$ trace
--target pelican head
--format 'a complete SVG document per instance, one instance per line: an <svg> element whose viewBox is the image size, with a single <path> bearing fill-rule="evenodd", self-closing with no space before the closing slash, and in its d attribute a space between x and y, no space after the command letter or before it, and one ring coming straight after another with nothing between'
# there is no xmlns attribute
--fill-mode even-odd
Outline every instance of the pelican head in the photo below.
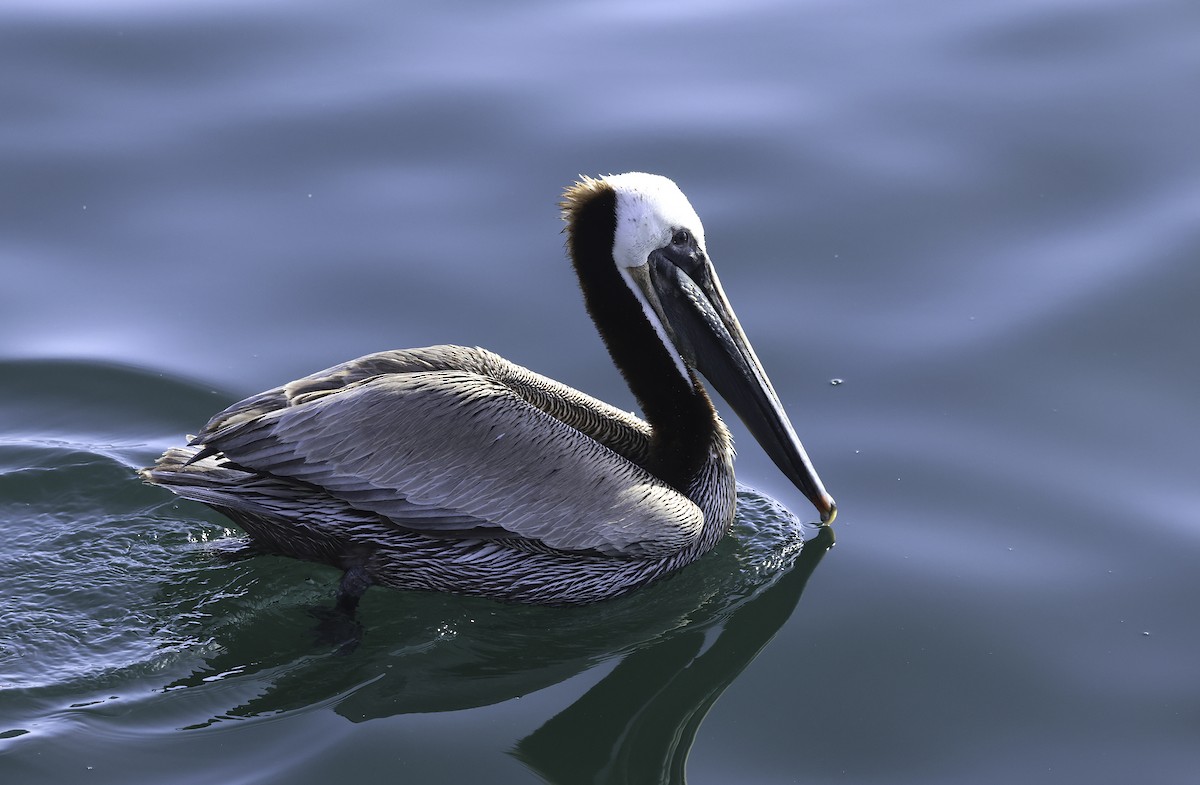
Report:
<svg viewBox="0 0 1200 785"><path fill-rule="evenodd" d="M641 361L637 354L664 350L676 375L698 394L704 392L695 376L696 370L721 394L780 470L815 506L825 524L836 516L836 503L824 488L771 383L728 302L708 254L701 222L685 195L669 178L645 173L628 173L595 179L585 178L568 190L563 203L571 252L589 309L617 365L621 367L644 408L654 394L643 382L641 390L630 366ZM640 319L651 327L662 348L648 347L649 340L631 341L629 335L650 336L629 323ZM631 296L637 307L621 310L611 301ZM613 284L613 266L623 286Z"/></svg>

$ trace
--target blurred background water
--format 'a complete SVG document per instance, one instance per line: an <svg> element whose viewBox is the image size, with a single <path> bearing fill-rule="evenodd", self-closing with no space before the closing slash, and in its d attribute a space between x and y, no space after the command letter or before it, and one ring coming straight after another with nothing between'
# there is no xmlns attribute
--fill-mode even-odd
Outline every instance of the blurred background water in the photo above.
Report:
<svg viewBox="0 0 1200 785"><path fill-rule="evenodd" d="M0 8L0 773L3 783L317 783L350 776L422 782L661 782L721 783L1195 782L1200 768L1199 497L1196 472L1200 259L1200 6L1189 0L1002 2L455 2L443 4L8 0ZM799 547L808 506L735 423L743 492L737 533L707 560L631 598L582 610L519 608L465 598L368 593L363 647L341 658L312 641L308 608L329 601L333 572L283 559L221 559L239 533L219 516L138 483L134 471L234 399L369 351L447 342L479 345L628 409L634 406L586 318L563 249L555 200L576 176L638 169L673 176L697 207L727 291L840 510L835 550L823 538Z"/></svg>

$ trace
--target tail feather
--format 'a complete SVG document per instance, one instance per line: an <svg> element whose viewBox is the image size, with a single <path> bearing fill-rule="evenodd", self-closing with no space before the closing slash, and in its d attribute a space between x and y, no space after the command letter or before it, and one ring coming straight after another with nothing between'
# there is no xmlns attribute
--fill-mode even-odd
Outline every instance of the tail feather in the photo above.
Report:
<svg viewBox="0 0 1200 785"><path fill-rule="evenodd" d="M212 456L198 458L199 447L173 447L165 452L154 466L140 470L139 474L145 482L167 488L180 497L204 503L226 512L230 510L241 511L257 516L285 518L297 522L325 520L331 517L378 520L378 515L352 509L344 502L317 491L310 486L269 475L265 475L230 464Z"/></svg>
<svg viewBox="0 0 1200 785"><path fill-rule="evenodd" d="M237 523L263 550L344 567L347 558L357 552L351 531L360 526L377 527L382 521L377 514L356 509L307 485L237 467L212 456L197 457L200 447L171 447L153 466L140 470L139 474L146 483L164 487L180 497L208 505Z"/></svg>

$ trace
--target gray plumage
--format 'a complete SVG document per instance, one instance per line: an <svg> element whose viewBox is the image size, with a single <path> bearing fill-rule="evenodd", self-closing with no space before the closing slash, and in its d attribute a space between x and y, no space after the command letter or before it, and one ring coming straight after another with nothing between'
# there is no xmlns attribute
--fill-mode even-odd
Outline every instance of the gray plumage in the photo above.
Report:
<svg viewBox="0 0 1200 785"><path fill-rule="evenodd" d="M248 398L215 415L187 447L173 448L142 474L145 480L215 508L241 525L261 550L329 564L376 583L401 589L459 592L534 603L586 603L621 594L699 558L714 546L734 519L735 488L731 437L692 372L690 358L682 376L664 354L662 383L641 381L642 390L677 389L695 413L680 437L578 391L477 348L438 346L367 355ZM603 181L586 181L568 192L567 217L573 233L595 194L619 192L619 179L615 191ZM680 356L670 337L653 326L649 311L630 293L638 340L662 341L669 354ZM658 394L641 392L593 306L593 316L640 399ZM673 484L652 472L656 466L686 466L686 478ZM617 254L614 227L605 222L608 262ZM588 292L587 274L580 268L581 283ZM577 268L583 253L572 245Z"/></svg>
<svg viewBox="0 0 1200 785"><path fill-rule="evenodd" d="M398 588L472 593L528 602L588 603L639 586L695 558L712 547L732 522L735 498L731 441L723 425L711 450L711 467L697 480L694 501L654 477L630 460L647 453L650 427L632 415L476 347L438 346L368 355L244 400L213 417L192 442L198 447L176 448L143 474L147 480L214 507L240 523L264 550L325 562L342 569L361 564L378 583Z"/></svg>

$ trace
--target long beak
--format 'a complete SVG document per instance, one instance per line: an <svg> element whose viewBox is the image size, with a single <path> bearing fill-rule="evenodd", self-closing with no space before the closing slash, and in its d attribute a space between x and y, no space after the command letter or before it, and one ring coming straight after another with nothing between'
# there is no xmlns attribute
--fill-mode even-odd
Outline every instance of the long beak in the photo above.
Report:
<svg viewBox="0 0 1200 785"><path fill-rule="evenodd" d="M661 318L686 363L700 371L734 410L779 469L809 499L819 512L823 523L831 523L836 514L836 504L824 487L784 410L778 396L745 335L721 287L715 271L706 257L691 261L691 275L665 254L655 252L648 259L648 278L658 305L662 309Z"/></svg>

